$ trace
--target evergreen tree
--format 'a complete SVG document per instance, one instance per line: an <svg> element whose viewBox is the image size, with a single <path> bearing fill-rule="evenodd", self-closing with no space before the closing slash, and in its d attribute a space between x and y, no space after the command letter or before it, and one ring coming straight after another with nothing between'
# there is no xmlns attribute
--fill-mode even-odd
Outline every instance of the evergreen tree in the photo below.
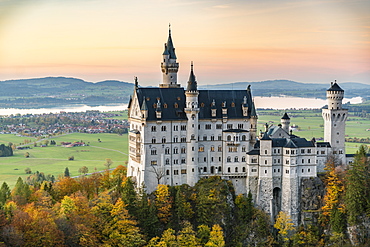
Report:
<svg viewBox="0 0 370 247"><path fill-rule="evenodd" d="M3 183L0 189L0 210L6 202L10 197L11 192L9 187L6 182L3 182Z"/></svg>
<svg viewBox="0 0 370 247"><path fill-rule="evenodd" d="M369 159L367 156L367 146L362 145L356 153L354 161L352 165L349 169L346 176L347 186L345 198L347 212L348 214L348 221L349 225L357 225L360 221L360 216L370 215L370 193L369 189L370 183L370 164Z"/></svg>
<svg viewBox="0 0 370 247"><path fill-rule="evenodd" d="M210 233L210 238L206 245L204 246L209 247L223 247L225 246L225 242L222 229L219 225L215 225L212 227L212 231Z"/></svg>
<svg viewBox="0 0 370 247"><path fill-rule="evenodd" d="M19 205L25 205L28 201L31 195L31 191L28 184L24 183L21 177L19 177L14 188L11 194L13 202L14 201Z"/></svg>
<svg viewBox="0 0 370 247"><path fill-rule="evenodd" d="M70 177L70 173L68 167L66 167L64 173L64 177Z"/></svg>

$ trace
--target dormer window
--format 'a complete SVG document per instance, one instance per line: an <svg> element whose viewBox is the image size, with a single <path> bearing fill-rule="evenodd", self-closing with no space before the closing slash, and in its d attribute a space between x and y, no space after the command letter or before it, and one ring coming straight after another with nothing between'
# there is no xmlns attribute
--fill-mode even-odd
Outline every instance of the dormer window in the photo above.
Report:
<svg viewBox="0 0 370 247"><path fill-rule="evenodd" d="M216 117L216 109L212 109L211 111L212 115L212 117Z"/></svg>

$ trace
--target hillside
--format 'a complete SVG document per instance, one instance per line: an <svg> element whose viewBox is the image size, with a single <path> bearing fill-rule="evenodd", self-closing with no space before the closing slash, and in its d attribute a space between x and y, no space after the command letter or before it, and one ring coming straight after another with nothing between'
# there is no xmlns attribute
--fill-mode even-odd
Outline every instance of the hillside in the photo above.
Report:
<svg viewBox="0 0 370 247"><path fill-rule="evenodd" d="M221 90L224 89L245 89L249 85L251 85L253 96L276 96L283 95L299 97L315 98L319 98L326 99L326 91L330 86L329 84L309 83L301 83L293 81L287 80L267 80L269 81L251 82L240 82L214 85L201 88L209 88ZM370 101L370 85L360 83L346 82L344 83L340 83L340 85L345 91L345 95L347 98L358 97L362 97Z"/></svg>
<svg viewBox="0 0 370 247"><path fill-rule="evenodd" d="M49 77L45 78L0 81L1 92L0 93L0 107L16 107L20 108L25 107L43 107L72 104L96 104L119 103L127 103L132 92L133 88L133 84L125 82L111 80L94 83L85 81L80 79L60 77Z"/></svg>
<svg viewBox="0 0 370 247"><path fill-rule="evenodd" d="M42 78L15 80L0 81L0 108L28 108L51 107L66 105L81 104L94 105L116 103L122 104L128 102L133 90L133 84L125 82L113 80L108 80L95 83L85 81L80 79L61 77L47 77ZM203 86L199 86L200 89L245 89L251 84L253 96L276 96L283 95L299 97L318 98L325 99L325 91L330 86L326 84L310 83L302 83L286 80L268 80L270 81L252 82L240 82L225 84ZM361 96L366 100L370 100L370 85L349 82L339 84L345 91L345 96L349 98Z"/></svg>

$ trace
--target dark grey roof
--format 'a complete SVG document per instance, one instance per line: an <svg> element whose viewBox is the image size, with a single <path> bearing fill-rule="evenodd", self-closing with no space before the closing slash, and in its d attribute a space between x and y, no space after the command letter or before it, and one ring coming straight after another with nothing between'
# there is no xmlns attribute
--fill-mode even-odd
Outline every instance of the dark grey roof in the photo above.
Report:
<svg viewBox="0 0 370 247"><path fill-rule="evenodd" d="M246 132L250 132L248 130L240 129L229 129L227 130L223 130L223 132L228 132L237 133Z"/></svg>
<svg viewBox="0 0 370 247"><path fill-rule="evenodd" d="M315 147L314 142L307 140L304 138L291 138L291 139L297 147Z"/></svg>
<svg viewBox="0 0 370 247"><path fill-rule="evenodd" d="M287 141L287 139L285 138L273 138L272 141L272 147L284 147L286 145Z"/></svg>
<svg viewBox="0 0 370 247"><path fill-rule="evenodd" d="M285 146L283 147L290 148L298 148L298 147L292 140L288 140Z"/></svg>
<svg viewBox="0 0 370 247"><path fill-rule="evenodd" d="M253 104L250 93L246 90L199 90L198 102L200 111L198 115L200 119L223 119L222 110L222 102L226 102L227 113L226 117L230 119L241 118L250 118L252 115ZM141 105L142 107L144 96L145 98L148 110L148 116L147 120L157 120L154 106L157 106L158 98L161 104L162 115L161 120L174 120L187 119L186 115L184 111L186 100L185 92L184 88L159 88L155 87L145 88L140 87L136 89L140 107ZM242 105L244 96L246 96L248 105L248 115L243 117ZM216 117L212 117L211 109L216 109ZM213 101L216 103L212 106ZM176 103L177 109L175 106Z"/></svg>
<svg viewBox="0 0 370 247"><path fill-rule="evenodd" d="M142 111L147 111L148 110L145 98L145 95L143 98L143 102L141 108Z"/></svg>
<svg viewBox="0 0 370 247"><path fill-rule="evenodd" d="M197 84L195 76L193 70L193 63L191 63L191 70L189 78L187 85L187 91L197 91Z"/></svg>
<svg viewBox="0 0 370 247"><path fill-rule="evenodd" d="M131 133L139 134L141 133L137 130L130 130Z"/></svg>
<svg viewBox="0 0 370 247"><path fill-rule="evenodd" d="M258 149L254 149L252 150L246 153L249 155L260 155L260 150Z"/></svg>
<svg viewBox="0 0 370 247"><path fill-rule="evenodd" d="M271 139L266 131L261 139L262 140L271 140Z"/></svg>
<svg viewBox="0 0 370 247"><path fill-rule="evenodd" d="M280 119L284 119L289 120L290 118L286 112L285 112L282 118Z"/></svg>
<svg viewBox="0 0 370 247"><path fill-rule="evenodd" d="M343 91L344 93L344 91L335 81L335 83L331 85L331 87L326 91Z"/></svg>
<svg viewBox="0 0 370 247"><path fill-rule="evenodd" d="M328 142L316 142L317 147L331 147L330 143Z"/></svg>

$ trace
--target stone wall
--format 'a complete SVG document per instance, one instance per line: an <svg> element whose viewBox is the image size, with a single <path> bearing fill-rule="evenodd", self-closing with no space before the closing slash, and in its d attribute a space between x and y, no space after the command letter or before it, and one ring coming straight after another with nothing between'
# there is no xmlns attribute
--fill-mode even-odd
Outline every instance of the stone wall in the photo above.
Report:
<svg viewBox="0 0 370 247"><path fill-rule="evenodd" d="M318 224L318 219L320 210L322 206L324 193L325 193L325 189L323 181L318 177L313 177L309 178L302 178L301 183L300 189L301 195L300 200L301 212L300 223L306 225L310 224L314 225Z"/></svg>

